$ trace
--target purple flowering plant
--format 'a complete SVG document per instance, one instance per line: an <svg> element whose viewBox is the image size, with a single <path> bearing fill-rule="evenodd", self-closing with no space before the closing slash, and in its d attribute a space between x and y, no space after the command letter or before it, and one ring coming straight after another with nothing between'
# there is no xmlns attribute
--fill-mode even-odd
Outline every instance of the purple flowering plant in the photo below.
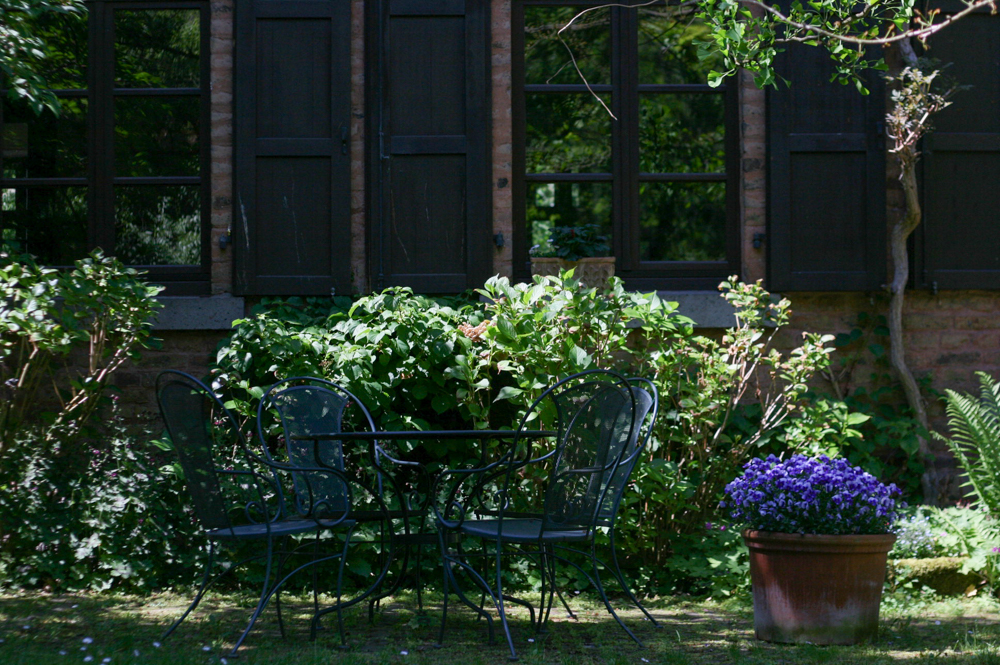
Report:
<svg viewBox="0 0 1000 665"><path fill-rule="evenodd" d="M719 505L734 523L753 530L789 533L818 534L886 534L898 516L900 490L893 484L887 486L870 474L842 459L831 459L825 456L812 458L797 454L784 461L772 455L765 459L754 459L745 465L743 475L727 485L725 491L726 497Z"/></svg>

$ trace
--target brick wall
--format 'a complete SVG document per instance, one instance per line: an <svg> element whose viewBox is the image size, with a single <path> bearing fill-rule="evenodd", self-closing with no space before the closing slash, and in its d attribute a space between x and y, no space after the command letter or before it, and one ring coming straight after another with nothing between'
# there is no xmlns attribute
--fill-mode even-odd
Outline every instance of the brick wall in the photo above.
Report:
<svg viewBox="0 0 1000 665"><path fill-rule="evenodd" d="M230 293L232 289L233 266L231 249L220 249L219 238L224 235L231 237L233 184L233 31L234 9L233 0L216 0L210 4L211 17L210 26L211 187L212 210L211 215L211 290L213 294Z"/></svg>

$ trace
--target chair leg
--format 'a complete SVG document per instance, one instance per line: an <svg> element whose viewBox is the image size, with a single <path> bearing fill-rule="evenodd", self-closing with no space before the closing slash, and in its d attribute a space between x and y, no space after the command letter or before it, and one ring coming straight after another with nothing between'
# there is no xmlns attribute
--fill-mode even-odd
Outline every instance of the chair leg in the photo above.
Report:
<svg viewBox="0 0 1000 665"><path fill-rule="evenodd" d="M279 629L279 632L282 639L286 638L282 614L280 596L280 588L274 591L275 607ZM286 561L289 556L290 555L283 551L279 560L275 575L275 579L280 579L282 576L282 572Z"/></svg>
<svg viewBox="0 0 1000 665"><path fill-rule="evenodd" d="M274 551L273 538L267 537L267 560L263 587L261 597L253 613L247 626L229 653L229 657L233 658L237 657L237 651L249 634L266 605L270 597L272 590L270 586L272 562Z"/></svg>
<svg viewBox="0 0 1000 665"><path fill-rule="evenodd" d="M596 543L592 542L590 557L594 575L593 581L608 611L615 619L624 631L640 646L645 646L642 642L627 626L622 620L612 606L606 595L601 579L599 571L598 560L596 556Z"/></svg>
<svg viewBox="0 0 1000 665"><path fill-rule="evenodd" d="M614 529L612 528L610 535L611 561L612 565L610 567L620 586L630 600L646 617L656 627L661 627L657 621L644 607L635 596L626 582L623 575L620 570L615 543Z"/></svg>
<svg viewBox="0 0 1000 665"><path fill-rule="evenodd" d="M510 631L506 615L504 603L504 597L502 589L502 544L498 539L496 545L496 588L497 592L495 600L503 629L510 651L510 660L514 661L518 659Z"/></svg>
<svg viewBox="0 0 1000 665"><path fill-rule="evenodd" d="M347 554L353 529L348 529L345 537L345 541L338 572L336 601L338 625L341 639L341 647L346 649L346 634L344 629L342 599L342 585L343 575L347 558Z"/></svg>
<svg viewBox="0 0 1000 665"><path fill-rule="evenodd" d="M215 545L214 541L209 541L209 553L208 560L206 564L202 582L192 602L185 611L166 631L162 636L160 640L164 640L171 635L174 631L199 604L210 583L211 577L211 572L214 561Z"/></svg>
<svg viewBox="0 0 1000 665"><path fill-rule="evenodd" d="M495 637L493 623L493 617L482 608L483 602L478 605L472 602L465 593L456 578L453 566L466 571L484 594L490 589L489 584L473 568L463 561L448 553L446 543L446 538L443 531L439 530L439 541L442 552L442 564L446 578L446 591L453 591L464 604L477 613L477 617L485 619L487 623L489 644L495 644ZM445 617L443 615L440 641L443 643ZM492 591L488 591L492 601L493 597ZM461 551L457 556L461 557Z"/></svg>

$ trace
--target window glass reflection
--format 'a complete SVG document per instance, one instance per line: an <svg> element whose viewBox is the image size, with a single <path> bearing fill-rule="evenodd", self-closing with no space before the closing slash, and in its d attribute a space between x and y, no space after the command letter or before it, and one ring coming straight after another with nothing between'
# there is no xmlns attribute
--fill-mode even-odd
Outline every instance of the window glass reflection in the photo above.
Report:
<svg viewBox="0 0 1000 665"><path fill-rule="evenodd" d="M566 173L611 172L611 118L602 106L590 94L530 93L526 95L526 167L528 173ZM610 95L603 95L604 102L610 105Z"/></svg>
<svg viewBox="0 0 1000 665"><path fill-rule="evenodd" d="M725 261L725 233L726 227L725 182L641 182L640 187L640 260L646 261Z"/></svg>
<svg viewBox="0 0 1000 665"><path fill-rule="evenodd" d="M87 139L87 100L83 98L62 98L62 113L57 117L48 111L37 116L23 100L2 100L4 121L0 135L3 158L3 178L86 177Z"/></svg>
<svg viewBox="0 0 1000 665"><path fill-rule="evenodd" d="M638 45L639 63L639 84L706 84L709 72L722 67L721 59L717 54L706 60L699 60L697 41L703 39L707 33L707 27L694 16L696 5L686 3L678 5L648 7L639 9Z"/></svg>
<svg viewBox="0 0 1000 665"><path fill-rule="evenodd" d="M597 224L608 238L612 238L612 185L609 181L595 183L529 183L526 189L526 214L527 228L532 246L538 245L544 250L548 245L548 236L554 226L567 227L588 224Z"/></svg>
<svg viewBox="0 0 1000 665"><path fill-rule="evenodd" d="M115 186L115 255L125 263L133 265L195 265L200 263L201 248L200 188L196 186Z"/></svg>
<svg viewBox="0 0 1000 665"><path fill-rule="evenodd" d="M198 9L184 10L116 10L114 14L115 44L115 87L126 88L194 88L200 86L200 21Z"/></svg>
<svg viewBox="0 0 1000 665"><path fill-rule="evenodd" d="M725 119L724 96L717 94L683 93L679 94L641 94L639 100L640 171L650 173L708 173L725 172Z"/></svg>
<svg viewBox="0 0 1000 665"><path fill-rule="evenodd" d="M586 8L575 7L526 6L524 10L525 32L525 82L529 84L581 84L585 80L592 84L607 84L611 82L611 31L610 8L604 7L588 11L578 18L560 36L559 31Z"/></svg>
<svg viewBox="0 0 1000 665"><path fill-rule="evenodd" d="M115 99L115 158L116 176L123 177L199 175L199 128L201 100L197 97L120 96Z"/></svg>
<svg viewBox="0 0 1000 665"><path fill-rule="evenodd" d="M2 211L0 215L0 236L5 241L15 241L26 251L34 255L40 263L53 266L69 265L79 258L86 255L88 250L88 238L87 187L5 187L2 193Z"/></svg>

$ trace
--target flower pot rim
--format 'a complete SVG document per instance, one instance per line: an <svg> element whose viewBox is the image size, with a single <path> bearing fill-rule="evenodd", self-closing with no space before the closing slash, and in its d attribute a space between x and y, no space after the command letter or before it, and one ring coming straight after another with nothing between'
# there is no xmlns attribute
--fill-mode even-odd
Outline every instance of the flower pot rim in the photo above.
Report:
<svg viewBox="0 0 1000 665"><path fill-rule="evenodd" d="M532 262L546 263L563 262L568 264L585 263L608 263L616 261L616 256L598 256L596 257L582 257L576 260L569 260L558 257L531 257Z"/></svg>
<svg viewBox="0 0 1000 665"><path fill-rule="evenodd" d="M812 540L832 540L843 541L847 539L856 539L860 542L868 542L888 539L895 541L897 536L893 533L873 534L818 534L796 533L755 530L747 528L740 533L746 539L760 539L789 541Z"/></svg>

